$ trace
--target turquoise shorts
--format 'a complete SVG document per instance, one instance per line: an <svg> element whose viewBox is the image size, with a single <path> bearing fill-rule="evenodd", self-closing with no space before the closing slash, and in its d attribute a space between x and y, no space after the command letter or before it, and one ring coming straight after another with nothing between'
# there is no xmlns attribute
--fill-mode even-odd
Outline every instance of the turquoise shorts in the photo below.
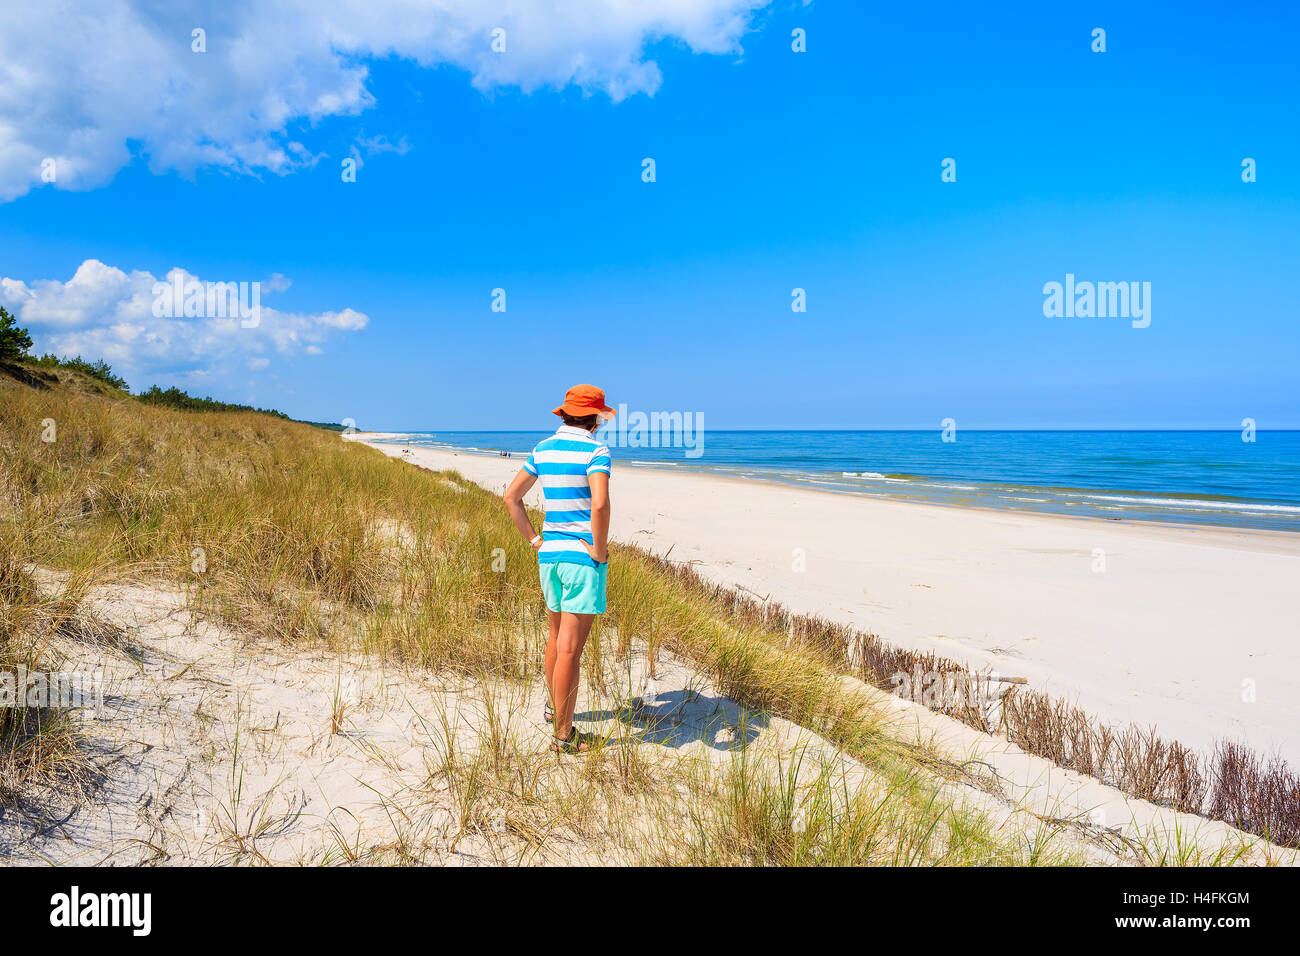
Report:
<svg viewBox="0 0 1300 956"><path fill-rule="evenodd" d="M603 614L606 609L606 583L607 563L594 567L568 562L549 562L539 564L539 576L548 609L553 612L564 612L578 614Z"/></svg>

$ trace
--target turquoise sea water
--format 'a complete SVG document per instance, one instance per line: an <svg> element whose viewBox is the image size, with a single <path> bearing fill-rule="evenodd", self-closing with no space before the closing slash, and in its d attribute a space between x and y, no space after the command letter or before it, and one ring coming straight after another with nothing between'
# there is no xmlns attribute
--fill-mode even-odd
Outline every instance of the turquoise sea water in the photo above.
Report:
<svg viewBox="0 0 1300 956"><path fill-rule="evenodd" d="M1254 442L1244 442L1240 431L959 431L954 442L944 442L939 431L743 431L707 431L701 436L687 435L689 447L671 447L671 436L640 433L607 436L616 463L703 470L734 477L783 482L844 493L1126 520L1146 520L1300 531L1300 431L1259 431ZM391 441L496 455L524 456L548 431L439 431ZM663 447L643 447L656 436Z"/></svg>

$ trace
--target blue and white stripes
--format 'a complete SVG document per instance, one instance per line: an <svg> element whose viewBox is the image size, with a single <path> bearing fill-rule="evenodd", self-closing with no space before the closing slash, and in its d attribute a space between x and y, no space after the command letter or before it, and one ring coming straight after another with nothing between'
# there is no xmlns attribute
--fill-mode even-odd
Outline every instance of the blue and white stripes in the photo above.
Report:
<svg viewBox="0 0 1300 956"><path fill-rule="evenodd" d="M610 474L611 462L608 448L595 439L584 429L572 426L561 426L553 436L538 443L524 464L525 470L539 478L542 486L546 512L539 563L568 562L595 567L594 561L580 542L592 544L590 475L596 473Z"/></svg>

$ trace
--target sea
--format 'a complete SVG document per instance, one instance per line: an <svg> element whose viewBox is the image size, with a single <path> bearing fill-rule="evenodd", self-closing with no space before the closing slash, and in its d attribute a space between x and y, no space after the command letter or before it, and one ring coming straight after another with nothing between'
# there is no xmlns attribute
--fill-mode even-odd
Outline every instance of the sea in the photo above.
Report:
<svg viewBox="0 0 1300 956"><path fill-rule="evenodd" d="M938 430L733 430L693 433L603 430L596 435L608 442L615 465L707 472L738 479L772 482L839 493L958 506L971 506L1118 520L1300 531L1300 431L1086 430L1077 431L967 430L947 434ZM444 431L411 433L385 441L495 456L524 457L549 431Z"/></svg>

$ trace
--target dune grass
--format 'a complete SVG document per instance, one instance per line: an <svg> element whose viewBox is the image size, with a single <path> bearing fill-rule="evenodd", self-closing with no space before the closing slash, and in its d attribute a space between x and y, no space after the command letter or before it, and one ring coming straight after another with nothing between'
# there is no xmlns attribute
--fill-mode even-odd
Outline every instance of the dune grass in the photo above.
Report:
<svg viewBox="0 0 1300 956"><path fill-rule="evenodd" d="M90 768L77 746L77 733L67 714L57 708L29 705L18 681L19 674L59 672L59 656L48 649L49 641L59 636L78 637L84 622L80 613L80 595L87 582L85 575L70 578L63 593L55 597L44 594L33 577L17 559L18 550L12 539L14 528L0 524L0 680L6 675L13 682L4 688L14 701L14 706L0 706L0 805L15 803L25 785L32 782L58 785L80 796L89 785Z"/></svg>

